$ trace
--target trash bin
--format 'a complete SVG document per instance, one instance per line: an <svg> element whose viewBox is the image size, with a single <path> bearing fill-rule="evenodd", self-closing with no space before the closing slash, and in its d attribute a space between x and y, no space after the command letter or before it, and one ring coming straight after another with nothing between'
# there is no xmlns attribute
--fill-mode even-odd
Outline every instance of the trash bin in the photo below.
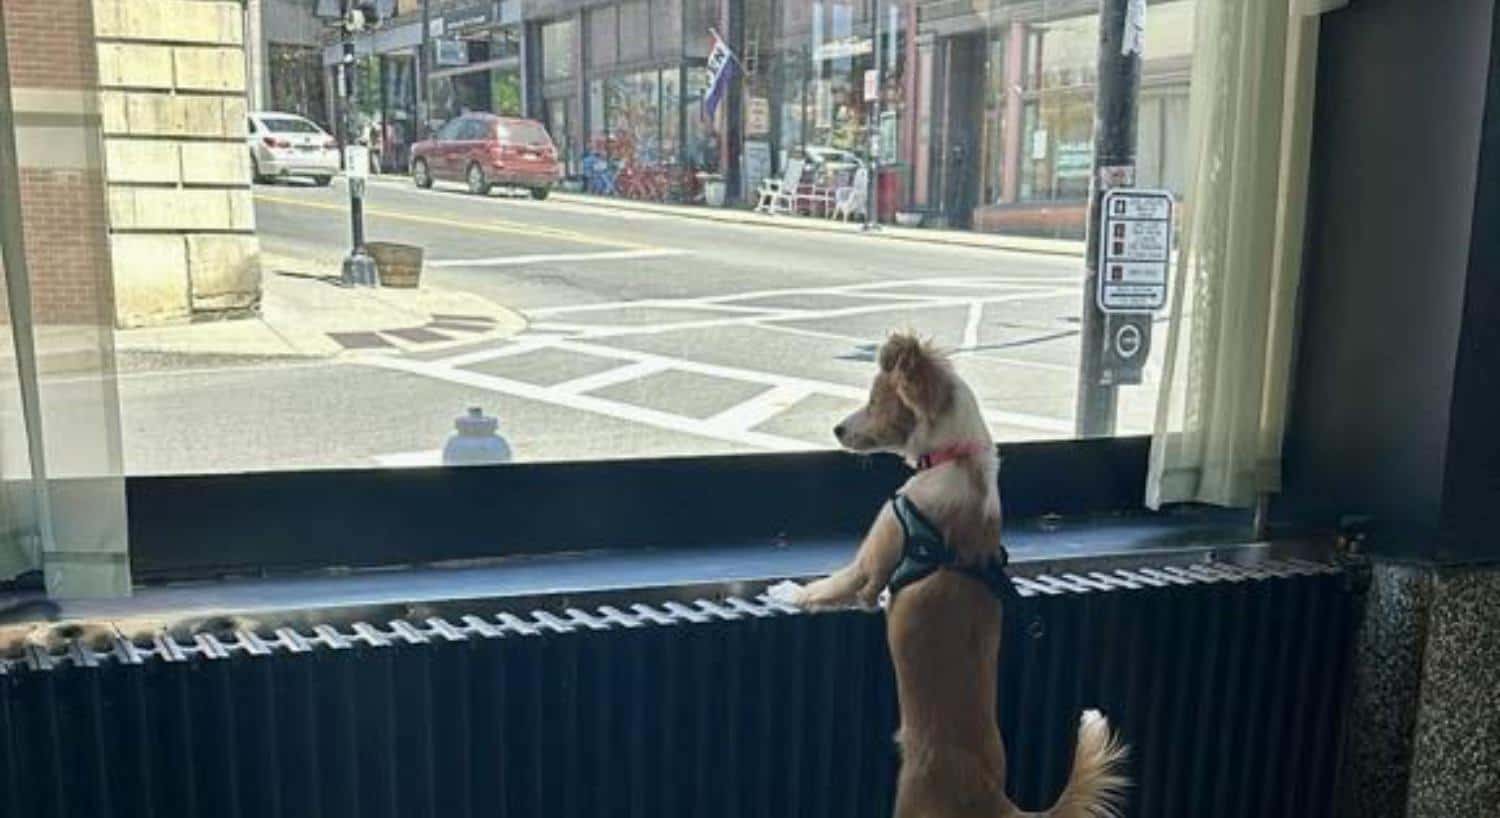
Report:
<svg viewBox="0 0 1500 818"><path fill-rule="evenodd" d="M381 286L396 288L419 288L424 254L423 248L419 246L388 242L367 242L365 246L367 254L375 261Z"/></svg>
<svg viewBox="0 0 1500 818"><path fill-rule="evenodd" d="M896 213L904 201L904 179L907 171L904 166L899 164L880 166L877 176L877 219L885 224L894 221Z"/></svg>
<svg viewBox="0 0 1500 818"><path fill-rule="evenodd" d="M722 175L715 174L699 173L698 178L703 187L705 204L710 207L719 208L724 206L727 192L726 181Z"/></svg>

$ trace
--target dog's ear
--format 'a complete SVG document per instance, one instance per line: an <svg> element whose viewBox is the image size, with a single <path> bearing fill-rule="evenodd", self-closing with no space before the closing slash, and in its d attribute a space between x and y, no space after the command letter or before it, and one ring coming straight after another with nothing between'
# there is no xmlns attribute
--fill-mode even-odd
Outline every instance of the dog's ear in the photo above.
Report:
<svg viewBox="0 0 1500 818"><path fill-rule="evenodd" d="M946 360L931 345L910 332L893 333L880 349L879 364L882 371L890 374L894 385L902 401L920 417L933 418L947 410L952 397L951 381L948 374Z"/></svg>

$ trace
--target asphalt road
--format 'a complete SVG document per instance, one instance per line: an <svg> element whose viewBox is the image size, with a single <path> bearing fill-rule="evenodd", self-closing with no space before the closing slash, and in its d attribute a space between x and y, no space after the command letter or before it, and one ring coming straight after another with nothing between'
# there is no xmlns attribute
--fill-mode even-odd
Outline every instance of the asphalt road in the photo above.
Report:
<svg viewBox="0 0 1500 818"><path fill-rule="evenodd" d="M832 447L832 424L860 402L873 371L873 350L888 330L912 327L953 351L958 369L977 390L998 439L1056 438L1071 435L1078 346L1081 262L1063 257L716 222L569 202L416 190L403 180L376 180L366 201L369 237L425 246L430 284L473 292L524 313L530 327L512 339L431 353L359 354L314 362L191 356L126 361L120 382L126 469L132 473L208 472L435 463L456 415L472 404L496 415L518 461L683 455ZM264 249L282 255L339 253L348 243L344 189L276 185L256 187L256 218ZM1122 392L1121 430L1145 431L1156 389L1147 385Z"/></svg>

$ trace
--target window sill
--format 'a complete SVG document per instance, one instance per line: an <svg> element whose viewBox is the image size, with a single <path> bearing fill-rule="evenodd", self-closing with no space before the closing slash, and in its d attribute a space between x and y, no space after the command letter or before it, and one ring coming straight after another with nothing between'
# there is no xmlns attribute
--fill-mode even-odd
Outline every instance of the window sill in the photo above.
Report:
<svg viewBox="0 0 1500 818"><path fill-rule="evenodd" d="M857 543L850 538L835 537L780 544L709 545L672 549L608 550L517 557L476 563L317 573L269 578L236 578L141 587L131 599L64 601L61 614L69 620L145 620L189 625L230 613L266 626L311 621L383 620L534 607L556 608L589 603L659 601L717 595L755 595L767 583L787 577L806 578L824 574L848 561ZM1218 510L1196 509L1172 515L1113 515L1093 519L1031 520L1007 530L1005 538L1019 575L1107 570L1138 565L1169 565L1216 559L1244 563L1272 557L1325 557L1327 548L1313 541L1250 542L1246 515Z"/></svg>

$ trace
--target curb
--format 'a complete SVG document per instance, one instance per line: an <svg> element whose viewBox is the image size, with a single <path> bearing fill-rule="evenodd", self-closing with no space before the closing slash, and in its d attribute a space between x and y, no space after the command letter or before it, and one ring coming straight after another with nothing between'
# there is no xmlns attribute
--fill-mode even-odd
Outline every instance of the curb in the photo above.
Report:
<svg viewBox="0 0 1500 818"><path fill-rule="evenodd" d="M887 240L1032 254L1081 259L1085 252L1082 241L1018 237L1011 242L998 234L927 231L883 225L879 231L868 234L839 228L837 223L810 217L791 216L787 217L770 216L736 208L712 209L704 207L652 203L554 190L550 198L576 206L657 214L704 221L745 226L764 226L782 229L849 235L868 235ZM371 177L378 185L397 186L405 177L398 175Z"/></svg>
<svg viewBox="0 0 1500 818"><path fill-rule="evenodd" d="M849 235L868 235L889 240L1055 256L1083 258L1084 250L1080 242L1050 239L1028 239L1024 242L1008 243L1003 239L987 238L996 234L974 234L975 238L968 238L963 234L922 231L917 234L897 233L892 230L910 230L883 225L880 230L869 235L835 227L836 222L824 223L814 217L788 216L769 216L737 209L712 210L708 208L638 202L609 197L553 192L553 198L575 205L671 215L702 221Z"/></svg>

